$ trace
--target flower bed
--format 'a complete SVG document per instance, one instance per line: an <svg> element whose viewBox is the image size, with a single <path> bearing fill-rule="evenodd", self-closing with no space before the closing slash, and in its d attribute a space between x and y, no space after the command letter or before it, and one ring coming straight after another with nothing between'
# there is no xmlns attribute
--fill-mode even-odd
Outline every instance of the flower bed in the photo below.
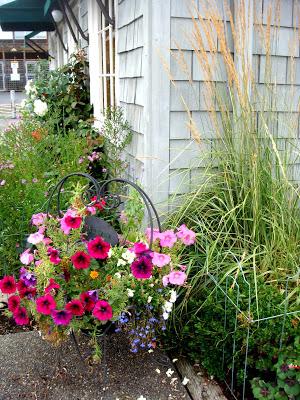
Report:
<svg viewBox="0 0 300 400"><path fill-rule="evenodd" d="M131 351L135 353L141 350L153 350L159 342L159 334L166 329L166 322L169 317L177 297L177 288L187 285L186 266L181 265L180 256L185 247L194 244L195 234L184 225L175 231L171 230L163 232L147 230L145 235L137 231L135 240L130 242L121 237L118 245L113 246L98 235L92 238L87 238L85 222L87 216L102 212L104 201L97 198L86 207L79 197L74 197L71 207L60 218L42 213L32 215L31 223L37 230L27 237L29 248L22 253L20 259L23 265L20 270L18 281L12 275L4 277L0 282L1 292L9 294L8 313L20 325L28 324L30 319L34 319L46 338L57 343L64 339L73 331L77 333L87 330L92 335L95 352L93 360L99 360L100 354L97 336L109 322L113 322L116 330L126 332L130 340ZM153 234L153 248L149 247Z"/></svg>

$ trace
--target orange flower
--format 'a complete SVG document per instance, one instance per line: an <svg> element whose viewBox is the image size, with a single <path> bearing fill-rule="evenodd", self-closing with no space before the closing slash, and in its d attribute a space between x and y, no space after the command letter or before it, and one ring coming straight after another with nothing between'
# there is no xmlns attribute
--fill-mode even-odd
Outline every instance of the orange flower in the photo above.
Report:
<svg viewBox="0 0 300 400"><path fill-rule="evenodd" d="M31 134L32 137L38 141L39 141L43 138L42 137L40 130L36 129L38 130L34 130Z"/></svg>
<svg viewBox="0 0 300 400"><path fill-rule="evenodd" d="M108 282L110 282L112 278L111 275L107 275L106 280Z"/></svg>
<svg viewBox="0 0 300 400"><path fill-rule="evenodd" d="M96 279L99 275L99 273L98 272L93 270L93 271L90 272L90 276L92 279Z"/></svg>

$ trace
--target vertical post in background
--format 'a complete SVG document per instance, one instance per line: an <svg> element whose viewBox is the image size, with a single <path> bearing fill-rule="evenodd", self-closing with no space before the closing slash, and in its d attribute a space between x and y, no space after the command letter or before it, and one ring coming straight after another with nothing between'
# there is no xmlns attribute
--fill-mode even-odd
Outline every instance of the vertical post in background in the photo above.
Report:
<svg viewBox="0 0 300 400"><path fill-rule="evenodd" d="M11 115L14 120L16 117L16 112L15 95L15 90L10 90L11 107L11 113L12 113Z"/></svg>

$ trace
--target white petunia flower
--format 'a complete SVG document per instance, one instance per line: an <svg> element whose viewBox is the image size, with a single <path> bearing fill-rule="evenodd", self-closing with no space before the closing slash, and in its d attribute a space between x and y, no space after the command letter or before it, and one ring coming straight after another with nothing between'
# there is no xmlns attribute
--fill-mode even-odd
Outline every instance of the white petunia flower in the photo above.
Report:
<svg viewBox="0 0 300 400"><path fill-rule="evenodd" d="M126 265L126 263L123 259L119 259L117 263L117 267L124 266Z"/></svg>
<svg viewBox="0 0 300 400"><path fill-rule="evenodd" d="M168 301L166 301L163 306L163 310L169 313L171 312L173 307L173 303L172 303Z"/></svg>
<svg viewBox="0 0 300 400"><path fill-rule="evenodd" d="M163 312L163 319L166 320L169 318L169 313L165 312Z"/></svg>
<svg viewBox="0 0 300 400"><path fill-rule="evenodd" d="M128 297L133 297L134 295L134 290L130 289L127 289L127 293Z"/></svg>
<svg viewBox="0 0 300 400"><path fill-rule="evenodd" d="M121 274L118 272L117 271L114 275L116 278L121 279Z"/></svg>
<svg viewBox="0 0 300 400"><path fill-rule="evenodd" d="M185 377L184 378L182 382L182 383L184 386L188 384L187 383L189 382L189 379Z"/></svg>
<svg viewBox="0 0 300 400"><path fill-rule="evenodd" d="M177 298L177 294L175 290L173 288L170 292L170 297L169 302L174 303L175 303Z"/></svg>
<svg viewBox="0 0 300 400"><path fill-rule="evenodd" d="M40 116L44 116L47 113L48 109L47 103L42 101L43 100L37 99L34 102L34 113Z"/></svg>
<svg viewBox="0 0 300 400"><path fill-rule="evenodd" d="M169 378L170 377L173 375L174 372L175 371L169 368L166 372L166 374Z"/></svg>
<svg viewBox="0 0 300 400"><path fill-rule="evenodd" d="M122 258L127 261L127 262L131 264L134 261L135 257L135 253L132 252L128 250L122 254Z"/></svg>
<svg viewBox="0 0 300 400"><path fill-rule="evenodd" d="M152 296L148 296L147 303L151 303L153 297Z"/></svg>

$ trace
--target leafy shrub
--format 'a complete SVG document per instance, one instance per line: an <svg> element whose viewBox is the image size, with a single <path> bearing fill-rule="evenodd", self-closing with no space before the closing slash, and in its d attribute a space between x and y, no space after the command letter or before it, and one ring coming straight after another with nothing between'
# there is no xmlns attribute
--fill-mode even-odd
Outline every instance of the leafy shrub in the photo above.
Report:
<svg viewBox="0 0 300 400"><path fill-rule="evenodd" d="M32 117L40 121L47 121L53 131L60 134L67 133L71 130L75 130L78 135L97 137L98 133L92 126L93 119L92 114L92 106L90 102L89 90L86 84L87 76L86 72L88 65L84 52L81 50L71 55L69 62L63 66L55 70L46 72L43 74L37 74L37 78L32 82L28 83L26 89L28 96L23 109L23 114L24 118L32 119Z"/></svg>

